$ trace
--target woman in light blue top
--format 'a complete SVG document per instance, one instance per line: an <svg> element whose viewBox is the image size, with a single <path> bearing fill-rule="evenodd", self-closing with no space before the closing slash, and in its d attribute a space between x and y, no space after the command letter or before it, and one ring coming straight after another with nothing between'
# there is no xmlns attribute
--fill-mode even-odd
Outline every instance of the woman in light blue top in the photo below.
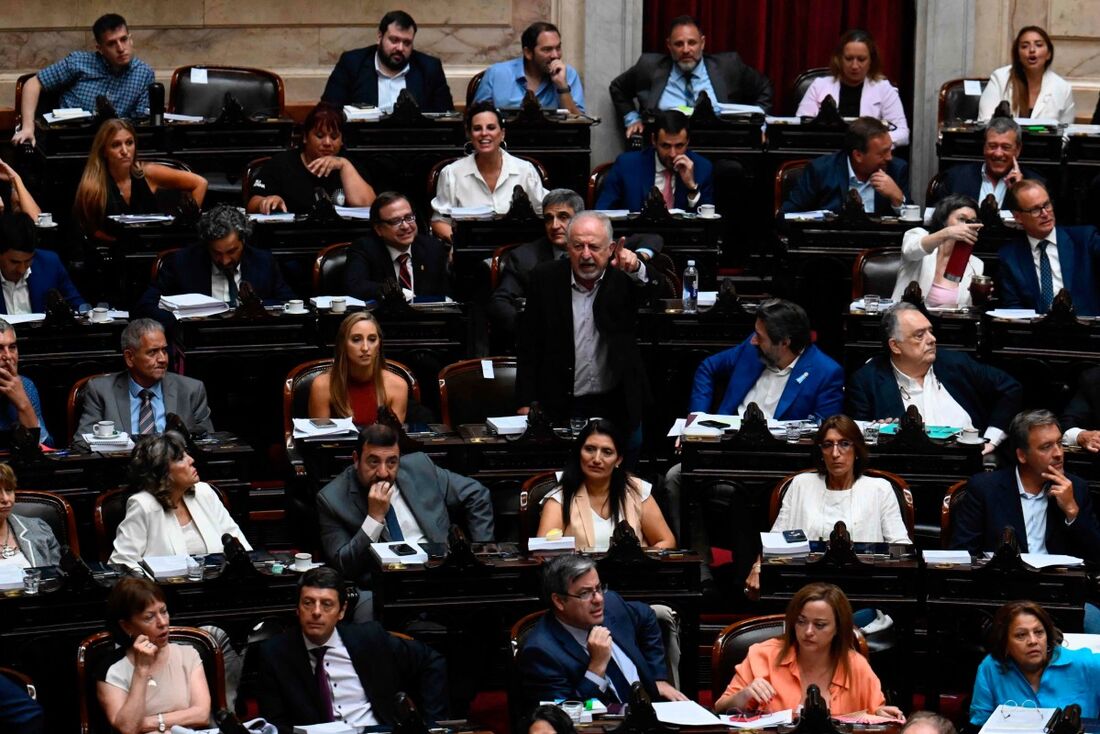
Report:
<svg viewBox="0 0 1100 734"><path fill-rule="evenodd" d="M1062 707L1075 703L1081 706L1081 718L1096 718L1100 713L1100 686L1094 684L1100 674L1100 655L1087 649L1069 649L1061 646L1062 635L1047 612L1039 605L1030 601L1015 601L1002 606L995 615L990 636L990 653L979 666L974 686L970 711L971 724L981 727L1000 704L1046 707Z"/></svg>

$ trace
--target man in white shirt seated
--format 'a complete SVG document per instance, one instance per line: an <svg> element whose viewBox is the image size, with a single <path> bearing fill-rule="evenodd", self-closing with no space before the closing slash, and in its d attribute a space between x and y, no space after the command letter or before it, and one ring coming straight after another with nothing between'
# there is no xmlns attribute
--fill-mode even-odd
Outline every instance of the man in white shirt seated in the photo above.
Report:
<svg viewBox="0 0 1100 734"><path fill-rule="evenodd" d="M871 359L850 377L846 391L847 415L858 420L899 420L910 406L916 406L927 426L935 425L978 429L988 441L982 452L989 453L1003 441L1009 422L1021 406L1022 392L1020 384L1004 371L978 362L964 353L938 349L931 323L917 307L902 301L883 315L882 328L887 351Z"/></svg>
<svg viewBox="0 0 1100 734"><path fill-rule="evenodd" d="M53 251L36 248L37 235L34 221L22 211L3 215L0 224L0 285L4 297L0 302L0 315L15 315L45 312L46 295L51 288L57 290L73 310L77 310L85 301L72 282L59 256Z"/></svg>
<svg viewBox="0 0 1100 734"><path fill-rule="evenodd" d="M412 698L427 725L446 718L448 700L446 664L441 656L424 643L394 637L377 623L356 624L343 621L347 605L347 585L335 570L321 566L304 573L300 579L297 612L299 625L262 643L256 651L260 681L258 691L260 714L277 727L280 734L290 734L296 726L340 721L360 731L369 726L393 727L399 722L395 696L402 691Z"/></svg>

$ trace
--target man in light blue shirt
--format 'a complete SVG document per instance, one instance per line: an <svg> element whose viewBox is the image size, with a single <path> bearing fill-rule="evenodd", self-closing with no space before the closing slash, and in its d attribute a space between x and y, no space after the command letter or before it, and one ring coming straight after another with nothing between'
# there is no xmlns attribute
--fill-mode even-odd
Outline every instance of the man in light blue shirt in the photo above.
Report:
<svg viewBox="0 0 1100 734"><path fill-rule="evenodd" d="M584 114L584 95L580 79L575 69L562 61L560 32L552 23L537 22L526 28L521 37L522 57L494 64L487 69L475 95L474 101L491 100L499 109L518 109L527 91L532 91L543 109L565 109L574 114Z"/></svg>

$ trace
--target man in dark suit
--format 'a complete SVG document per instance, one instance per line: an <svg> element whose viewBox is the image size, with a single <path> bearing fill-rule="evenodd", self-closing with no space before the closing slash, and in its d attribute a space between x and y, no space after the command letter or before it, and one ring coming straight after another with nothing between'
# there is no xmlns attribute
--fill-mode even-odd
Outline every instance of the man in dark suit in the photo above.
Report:
<svg viewBox="0 0 1100 734"><path fill-rule="evenodd" d="M205 387L199 380L167 372L168 348L163 326L152 319L142 318L131 321L123 331L121 339L123 354L127 370L94 378L87 383L83 401L83 409L73 441L75 445L84 446L83 434L92 432L93 425L102 420L113 421L117 430L131 434L160 433L165 430L167 413L178 415L191 431L213 431Z"/></svg>
<svg viewBox="0 0 1100 734"><path fill-rule="evenodd" d="M477 481L435 466L425 454L418 452L401 456L397 433L386 425L372 424L360 432L352 465L321 489L316 498L321 542L326 559L348 579L354 579L364 591L370 583L371 543L400 541L446 543L453 523L464 524L470 541L483 542L494 540L494 522L489 490ZM358 621L370 620L373 603L370 592L362 591L354 617Z"/></svg>
<svg viewBox="0 0 1100 734"><path fill-rule="evenodd" d="M50 250L41 250L36 247L37 236L34 221L24 212L6 213L0 222L0 274L3 297L0 301L0 314L17 314L44 313L46 305L46 295L49 290L56 288L74 311L86 302L73 284L58 255Z"/></svg>
<svg viewBox="0 0 1100 734"><path fill-rule="evenodd" d="M318 567L306 572L299 580L297 613L300 626L263 642L257 649L259 680L258 693L260 713L283 734L290 734L295 726L340 721L360 731L369 726L395 727L400 714L395 703L397 693L409 694L427 725L446 718L447 690L446 662L425 643L397 638L373 621L362 624L344 622L348 588L338 573L329 567Z"/></svg>
<svg viewBox="0 0 1100 734"><path fill-rule="evenodd" d="M1013 215L1024 231L1024 236L1003 245L998 252L1000 267L998 272L1001 306L1008 308L1029 308L1041 313L1047 313L1055 296L1063 289L1068 291L1078 316L1100 316L1100 234L1094 226L1057 227L1053 205L1045 186L1036 181L1024 179L1012 187Z"/></svg>
<svg viewBox="0 0 1100 734"><path fill-rule="evenodd" d="M1064 443L1069 446L1077 445L1093 453L1100 452L1100 398L1100 367L1094 367L1081 374L1077 391L1065 409L1060 422L1061 426L1066 427Z"/></svg>
<svg viewBox="0 0 1100 734"><path fill-rule="evenodd" d="M683 106L693 107L700 93L706 92L715 108L719 102L757 105L770 113L772 102L772 86L767 77L744 63L736 52L704 54L705 38L697 21L690 16L680 16L672 20L666 42L668 53L642 53L635 65L610 82L610 94L618 117L626 129L626 137L641 133L644 126L642 116L649 112Z"/></svg>
<svg viewBox="0 0 1100 734"><path fill-rule="evenodd" d="M630 685L640 681L653 699L688 700L685 696L669 683L669 671L657 617L649 607L639 602L627 602L601 582L594 561L584 556L567 555L556 557L543 567L543 593L550 609L527 634L518 656L518 665L527 711L540 701L566 699L585 700L596 698L608 703L629 702Z"/></svg>
<svg viewBox="0 0 1100 734"><path fill-rule="evenodd" d="M567 229L569 261L558 260L541 264L532 271L518 345L517 396L523 414L536 401L555 422L564 423L571 417L605 416L629 435L640 425L643 404L648 398L648 387L635 333L639 295L644 270L634 254L612 241L612 225L604 214L588 211L576 214Z"/></svg>
<svg viewBox="0 0 1100 734"><path fill-rule="evenodd" d="M192 293L200 293L226 302L232 307L238 305L240 283L248 282L258 297L267 303L283 303L296 296L287 285L271 252L247 245L254 226L238 208L221 204L203 214L199 226L200 243L193 244L175 253L162 263L155 281L141 298L135 309L138 314L156 318L170 327L175 325L174 316L159 307L160 297Z"/></svg>
<svg viewBox="0 0 1100 734"><path fill-rule="evenodd" d="M322 95L322 101L341 106L351 103L371 105L390 112L401 89L407 89L423 112L446 112L453 109L452 97L439 59L412 49L418 25L408 13L399 10L386 13L379 24L377 45L344 52L331 74Z"/></svg>
<svg viewBox="0 0 1100 734"><path fill-rule="evenodd" d="M688 149L690 139L687 116L676 109L657 113L650 146L639 151L629 151L619 155L604 181L596 206L597 210L618 209L640 211L646 198L654 186L663 193L666 207L695 211L699 204L714 204L713 166L706 158Z"/></svg>
<svg viewBox="0 0 1100 734"><path fill-rule="evenodd" d="M789 197L781 206L781 213L820 210L839 212L851 189L857 189L862 199L866 213L880 215L895 215L903 204L909 200L909 177L907 163L892 156L893 143L886 126L875 118L861 117L851 123L845 136L843 150L818 157L806 167Z"/></svg>
<svg viewBox="0 0 1100 734"><path fill-rule="evenodd" d="M965 354L938 349L930 322L918 308L903 301L885 313L881 325L887 353L872 358L851 376L846 392L847 414L856 420L899 420L910 406L916 406L926 424L977 428L988 439L984 451L989 454L1004 438L1007 426L1021 405L1021 385L1002 370L982 364Z"/></svg>
<svg viewBox="0 0 1100 734"><path fill-rule="evenodd" d="M377 299L384 282L398 281L410 301L413 296L449 296L452 292L447 250L439 240L419 233L415 214L407 198L400 193L389 191L378 195L371 207L371 220L374 232L361 238L352 244L348 251L345 278L347 294L365 300Z"/></svg>
<svg viewBox="0 0 1100 734"><path fill-rule="evenodd" d="M1012 420L1009 431L1017 462L1016 467L976 475L969 480L965 496L954 510L954 531L951 543L954 548L978 552L995 550L999 545L1004 527L1013 527L1021 552L1075 555L1091 563L1100 562L1100 529L1085 480L1064 472L1064 458L1059 425L1054 415L1048 410L1029 410L1019 414Z"/></svg>
<svg viewBox="0 0 1100 734"><path fill-rule="evenodd" d="M1003 209L1010 208L1005 196L1015 183L1025 178L1044 182L1042 178L1029 168L1022 168L1018 161L1022 148L1022 130L1012 117L993 117L986 128L983 149L984 163L963 163L954 165L943 174L937 197L927 203L932 207L945 196L954 193L967 195L981 203L987 195L993 194L999 206Z"/></svg>

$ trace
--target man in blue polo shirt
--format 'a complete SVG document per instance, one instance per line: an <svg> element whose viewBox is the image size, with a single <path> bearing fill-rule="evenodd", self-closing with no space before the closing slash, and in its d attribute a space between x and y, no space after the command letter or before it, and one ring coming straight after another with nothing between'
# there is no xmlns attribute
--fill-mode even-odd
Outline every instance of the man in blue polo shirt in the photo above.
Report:
<svg viewBox="0 0 1100 734"><path fill-rule="evenodd" d="M518 109L528 89L532 90L541 107L545 109L565 109L574 114L583 114L585 110L583 88L576 70L562 61L560 32L552 23L537 22L526 28L521 37L522 57L494 64L487 69L475 95L474 101L492 100L493 104L500 109Z"/></svg>
<svg viewBox="0 0 1100 734"><path fill-rule="evenodd" d="M148 65L133 56L133 41L124 18L117 14L106 14L98 19L92 28L96 43L96 51L74 51L61 60L40 71L24 84L21 100L21 124L12 139L13 144L35 143L34 121L41 90L61 90L60 107L95 111L97 97L103 95L109 100L119 117L128 118L146 115L149 108L148 87L154 80L154 72Z"/></svg>

